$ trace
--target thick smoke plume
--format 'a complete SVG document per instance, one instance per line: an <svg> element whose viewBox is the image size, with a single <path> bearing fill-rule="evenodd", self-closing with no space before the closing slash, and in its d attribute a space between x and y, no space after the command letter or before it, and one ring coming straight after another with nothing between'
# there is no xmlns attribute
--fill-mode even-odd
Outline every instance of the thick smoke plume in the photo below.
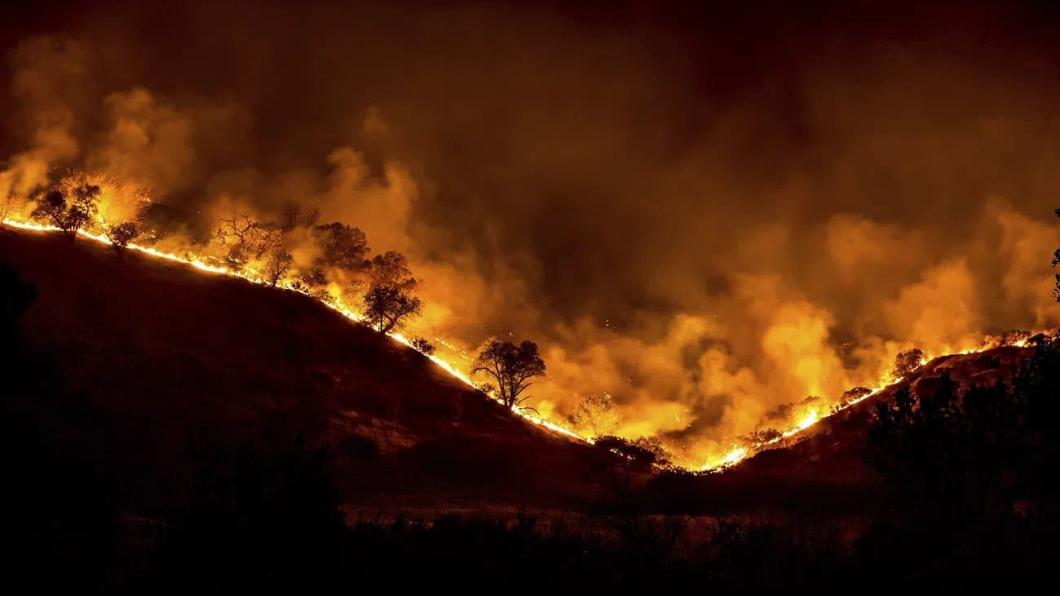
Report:
<svg viewBox="0 0 1060 596"><path fill-rule="evenodd" d="M408 334L431 338L448 357L466 363L489 336L533 337L541 344L549 375L532 389L538 411L565 418L584 395L612 395L621 416L619 435L657 435L683 463L707 461L753 431L781 424L803 408L828 408L850 387L877 383L901 349L916 347L935 353L971 347L989 332L1060 325L1060 309L1051 296L1049 257L1060 236L1050 220L1060 180L1056 16L1025 8L958 5L911 16L860 20L826 6L801 15L780 4L726 11L698 5L609 7L606 16L582 9L370 4L355 8L324 4L144 3L94 8L60 6L26 10L25 28L7 32L1 200L28 210L32 193L72 168L109 180L113 210L150 197L166 244L205 243L217 218L239 211L274 221L291 201L364 230L374 254L396 249L409 255L426 306ZM311 263L317 256L308 237L289 234L295 263Z"/></svg>

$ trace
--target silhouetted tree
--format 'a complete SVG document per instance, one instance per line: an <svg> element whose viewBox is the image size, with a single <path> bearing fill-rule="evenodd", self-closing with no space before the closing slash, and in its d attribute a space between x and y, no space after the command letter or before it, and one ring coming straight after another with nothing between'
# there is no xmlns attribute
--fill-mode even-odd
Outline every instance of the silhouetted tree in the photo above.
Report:
<svg viewBox="0 0 1060 596"><path fill-rule="evenodd" d="M421 311L422 305L420 300L395 287L381 286L373 286L368 290L363 299L365 310L364 314L373 328L382 333L387 333L398 327L404 319L417 314Z"/></svg>
<svg viewBox="0 0 1060 596"><path fill-rule="evenodd" d="M833 406L832 411L835 412L852 403L860 400L872 393L872 390L862 386L858 386L850 389L844 392L839 402Z"/></svg>
<svg viewBox="0 0 1060 596"><path fill-rule="evenodd" d="M892 375L897 379L903 378L921 366L925 356L922 350L921 351L918 347L898 353L892 371Z"/></svg>
<svg viewBox="0 0 1060 596"><path fill-rule="evenodd" d="M472 374L486 373L496 382L502 403L513 409L521 406L530 397L522 395L525 390L532 385L530 379L544 374L546 369L545 363L539 356L538 346L533 341L525 340L517 346L512 343L494 338L480 352L472 369Z"/></svg>
<svg viewBox="0 0 1060 596"><path fill-rule="evenodd" d="M71 240L75 238L79 229L94 216L97 210L101 189L98 185L82 182L71 185L69 199L61 187L54 188L38 199L36 208L32 213L32 217L44 219L60 229Z"/></svg>
<svg viewBox="0 0 1060 596"><path fill-rule="evenodd" d="M391 287L407 292L413 291L418 284L417 280L413 277L409 269L407 256L395 251L389 251L372 258L368 266L368 279L370 287Z"/></svg>
<svg viewBox="0 0 1060 596"><path fill-rule="evenodd" d="M1038 345L1017 372L1010 386L1000 382L970 388L961 395L956 384L947 376L920 379L914 390L907 386L900 387L892 401L879 401L863 457L898 494L912 497L914 502L928 507L934 518L955 520L959 516L983 519L1011 515L1017 502L1050 502L1054 508L1060 491L1060 413L1060 341L1048 337Z"/></svg>
<svg viewBox="0 0 1060 596"><path fill-rule="evenodd" d="M369 251L366 235L358 228L337 222L314 226L314 234L320 245L322 252L318 266L336 268L352 273L360 273L368 266L367 255Z"/></svg>
<svg viewBox="0 0 1060 596"><path fill-rule="evenodd" d="M228 249L224 259L229 267L242 271L252 261L267 259L270 254L283 249L285 245L284 234L277 224L257 221L253 216L234 211L231 215L219 219L214 235L219 244Z"/></svg>
<svg viewBox="0 0 1060 596"><path fill-rule="evenodd" d="M1060 302L1060 274L1055 274L1055 280L1054 295L1057 301ZM1060 263L1060 248L1057 248L1054 252L1052 263L1052 265L1055 269ZM1060 209L1056 209L1055 213L1060 218Z"/></svg>
<svg viewBox="0 0 1060 596"><path fill-rule="evenodd" d="M411 343L414 348L425 355L430 356L434 354L435 350L435 346L428 340L422 337L417 337L411 340Z"/></svg>
<svg viewBox="0 0 1060 596"><path fill-rule="evenodd" d="M120 258L124 254L130 242L141 234L139 226L132 222L127 222L115 225L108 225L103 227L104 234L110 241L113 249Z"/></svg>
<svg viewBox="0 0 1060 596"><path fill-rule="evenodd" d="M781 432L774 428L767 428L754 431L747 436L747 440L753 445L759 445L771 443L778 440L783 436Z"/></svg>
<svg viewBox="0 0 1060 596"><path fill-rule="evenodd" d="M589 395L583 398L578 404L570 417L570 421L579 432L594 437L612 434L617 428L621 421L621 417L611 395L605 393Z"/></svg>
<svg viewBox="0 0 1060 596"><path fill-rule="evenodd" d="M267 254L265 265L263 271L263 279L271 285L275 286L288 274L293 262L293 255L282 246L277 246Z"/></svg>
<svg viewBox="0 0 1060 596"><path fill-rule="evenodd" d="M411 294L417 285L417 281L409 271L407 258L398 252L390 251L381 255L375 256L369 263L367 268L369 287L363 298L365 315L373 327L378 331L385 333L400 327L404 320L419 313L422 308L421 300Z"/></svg>
<svg viewBox="0 0 1060 596"><path fill-rule="evenodd" d="M328 280L324 271L318 267L310 267L300 271L293 285L294 289L304 292L318 299L324 299L328 295L327 290Z"/></svg>

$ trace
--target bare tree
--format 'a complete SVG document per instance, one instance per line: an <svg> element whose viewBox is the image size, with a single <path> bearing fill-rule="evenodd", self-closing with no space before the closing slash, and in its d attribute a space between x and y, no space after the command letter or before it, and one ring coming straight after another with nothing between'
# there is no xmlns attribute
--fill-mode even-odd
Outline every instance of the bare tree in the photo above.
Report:
<svg viewBox="0 0 1060 596"><path fill-rule="evenodd" d="M262 258L283 246L283 232L276 224L259 222L254 217L238 212L218 220L218 226L215 232L215 237L221 245L229 248L224 260L229 266L237 270L243 270L250 261Z"/></svg>
<svg viewBox="0 0 1060 596"><path fill-rule="evenodd" d="M103 232L110 242L113 249L119 257L123 256L130 242L140 235L141 231L139 226L132 222L127 222L115 225L103 225Z"/></svg>
<svg viewBox="0 0 1060 596"><path fill-rule="evenodd" d="M293 262L293 256L281 245L273 248L267 255L263 272L263 279L271 285L276 286L287 274L290 270Z"/></svg>
<svg viewBox="0 0 1060 596"><path fill-rule="evenodd" d="M537 345L532 341L524 340L517 347L514 343L493 338L483 349L478 356L472 369L472 374L487 373L497 384L500 400L508 407L514 409L519 407L530 398L523 395L524 391L532 385L530 379L544 374L546 367L544 361L540 358Z"/></svg>
<svg viewBox="0 0 1060 596"><path fill-rule="evenodd" d="M55 188L38 199L38 205L31 215L36 218L45 219L57 227L71 240L75 238L79 229L93 217L97 211L101 188L97 185L81 182L71 186L69 201L62 188Z"/></svg>
<svg viewBox="0 0 1060 596"><path fill-rule="evenodd" d="M221 244L228 246L242 244L246 243L248 236L253 228L260 225L252 216L234 211L231 215L219 219L217 228L215 234Z"/></svg>
<svg viewBox="0 0 1060 596"><path fill-rule="evenodd" d="M613 434L621 422L621 416L611 395L605 393L586 396L578 404L574 412L570 417L570 421L579 432L594 437Z"/></svg>

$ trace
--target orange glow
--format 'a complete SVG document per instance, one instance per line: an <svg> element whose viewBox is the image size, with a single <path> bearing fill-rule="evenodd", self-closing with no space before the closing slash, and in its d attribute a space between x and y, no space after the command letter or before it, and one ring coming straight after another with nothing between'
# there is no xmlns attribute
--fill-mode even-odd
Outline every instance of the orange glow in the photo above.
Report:
<svg viewBox="0 0 1060 596"><path fill-rule="evenodd" d="M866 393L828 408L823 404L812 404L792 410L787 426L782 426L774 436L758 442L746 440L731 444L704 458L701 462L677 461L674 466L702 472L718 472L732 467L761 451L782 441L794 438L827 417L861 403L901 380L889 371L880 376L877 383ZM238 278L260 285L270 285L257 275L253 266L242 272L225 266L216 259L186 250L182 253L168 252L140 244L130 243L128 249L147 256L189 266L201 272ZM512 412L530 423L570 439L592 444L595 438L581 436L570 428L546 417L517 409ZM953 346L946 346L940 352L923 355L920 365L946 354L971 354L998 347L1001 343L1000 338L990 337L975 344L968 342ZM332 301L320 300L284 281L275 286L281 290L294 292L311 297L354 323L363 324L364 318L362 314L339 299ZM497 396L482 392L462 367L437 355L429 355L429 359L452 377L499 403ZM3 220L3 225L22 230L49 233L61 231L57 227L28 220L11 217ZM78 231L78 238L108 245L112 243L105 235L82 229ZM387 334L393 340L413 349L410 338L396 332ZM1006 344L1025 348L1030 336ZM800 367L800 375L816 368L812 367ZM806 340L788 339L784 341L791 342ZM445 340L439 340L445 346Z"/></svg>

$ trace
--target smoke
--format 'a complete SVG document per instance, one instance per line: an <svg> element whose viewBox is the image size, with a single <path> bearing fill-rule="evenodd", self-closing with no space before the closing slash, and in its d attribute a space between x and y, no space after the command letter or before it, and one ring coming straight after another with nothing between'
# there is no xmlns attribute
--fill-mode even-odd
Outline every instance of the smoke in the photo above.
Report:
<svg viewBox="0 0 1060 596"><path fill-rule="evenodd" d="M167 221L173 246L200 240L216 218L237 211L275 220L288 201L319 209L321 221L342 221L364 229L374 253L397 249L410 257L426 307L406 333L431 338L447 358L466 364L489 335L534 338L550 370L531 390L537 410L560 419L585 395L609 393L622 413L621 435L658 435L685 462L704 461L752 431L783 425L805 408L828 408L851 386L876 384L900 349L917 346L931 352L967 348L989 331L1060 325L1060 311L1050 295L1049 255L1060 239L1051 218L1060 159L1055 16L1020 7L958 6L908 19L883 11L868 20L828 6L807 17L782 5L725 10L697 5L619 7L606 18L558 7L377 5L350 8L315 2L294 17L283 5L167 3L164 19L151 3L60 9L20 37L7 59L9 156L0 175L0 193L24 197L69 167L87 169L180 215ZM304 229L285 238L298 265L314 262L316 249Z"/></svg>

